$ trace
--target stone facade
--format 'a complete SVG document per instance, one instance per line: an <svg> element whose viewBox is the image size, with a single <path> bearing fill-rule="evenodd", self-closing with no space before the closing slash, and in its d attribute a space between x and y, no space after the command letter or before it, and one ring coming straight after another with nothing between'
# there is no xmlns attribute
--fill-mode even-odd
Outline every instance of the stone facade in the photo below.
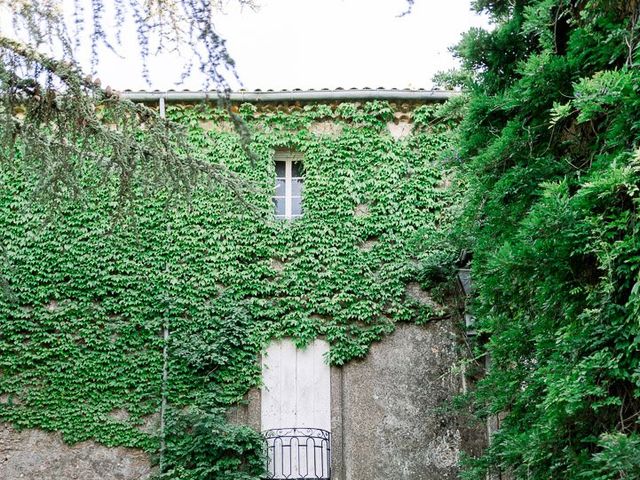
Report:
<svg viewBox="0 0 640 480"><path fill-rule="evenodd" d="M336 480L399 480L403 479L424 480L457 479L459 458L462 451L476 454L486 441L481 423L474 426L468 418L461 418L449 408L453 397L462 391L461 375L453 372L460 358L459 345L453 320L446 319L423 326L399 324L396 332L374 345L366 358L346 365L342 370L342 457L335 460Z"/></svg>
<svg viewBox="0 0 640 480"><path fill-rule="evenodd" d="M332 479L339 480L438 480L458 478L458 463L462 452L477 456L486 444L486 429L483 423L459 412L452 412L451 402L455 395L462 394L468 383L456 368L464 351L455 320L448 318L425 325L399 324L395 332L373 346L365 359L331 369L331 420ZM256 388L248 394L246 404L233 409L229 416L230 420L260 430L261 392Z"/></svg>
<svg viewBox="0 0 640 480"><path fill-rule="evenodd" d="M72 445L66 444L59 434L32 429L19 431L6 424L0 424L0 479L5 480L139 480L148 479L152 472L150 459L144 452L128 448L110 448L91 441L87 441Z"/></svg>
<svg viewBox="0 0 640 480"><path fill-rule="evenodd" d="M421 326L410 324L398 324L394 333L373 345L366 358L338 367L331 367L329 385L331 418L332 480L434 480L457 478L460 453L478 454L486 442L486 426L451 410L451 399L466 388L465 378L455 369L465 353L455 319L447 317ZM8 425L0 425L0 480L30 479L51 480L129 480L149 478L152 472L151 461L145 453L128 448L111 448L89 441L73 445L66 445L59 434L34 430L19 431ZM244 403L229 410L228 420L247 425L257 430L263 430L262 417L263 392L256 388L248 393ZM409 109L405 108L385 128L398 143L411 134L412 127ZM406 295L418 303L439 311L443 309L416 282L407 284ZM340 129L331 122L321 121L313 124L309 130L316 135L333 137L340 134ZM353 212L353 217L367 217L371 212L367 203L358 203ZM370 251L379 240L370 238L357 245L362 251ZM286 265L281 259L273 258L270 267L276 272L282 272ZM126 420L128 412L116 409L109 415L113 418ZM52 303L47 308L55 310L58 304ZM216 125L208 124L206 129L216 129Z"/></svg>

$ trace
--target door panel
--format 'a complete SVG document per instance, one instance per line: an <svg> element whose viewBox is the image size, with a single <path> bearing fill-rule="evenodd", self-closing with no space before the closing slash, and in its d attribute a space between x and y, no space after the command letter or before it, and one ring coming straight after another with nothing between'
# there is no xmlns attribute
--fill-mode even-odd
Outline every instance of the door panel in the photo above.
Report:
<svg viewBox="0 0 640 480"><path fill-rule="evenodd" d="M271 343L262 359L262 370L263 376L261 421L263 430L279 428L317 428L330 431L331 422L330 409L330 367L326 364L325 355L330 348L324 340L316 340L303 350L297 349L291 340L285 339Z"/></svg>

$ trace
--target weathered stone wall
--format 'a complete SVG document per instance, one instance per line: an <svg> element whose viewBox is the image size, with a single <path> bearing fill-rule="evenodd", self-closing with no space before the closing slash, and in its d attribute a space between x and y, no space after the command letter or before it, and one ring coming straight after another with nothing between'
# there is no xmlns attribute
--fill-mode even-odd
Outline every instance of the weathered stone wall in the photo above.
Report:
<svg viewBox="0 0 640 480"><path fill-rule="evenodd" d="M141 480L149 478L151 474L151 464L147 455L137 450L125 448L109 448L91 441L83 442L72 446L65 444L59 434L30 429L18 431L6 424L0 424L0 479L5 480Z"/></svg>
<svg viewBox="0 0 640 480"><path fill-rule="evenodd" d="M467 417L462 417L451 409L451 399L462 390L462 377L453 367L460 361L460 349L453 320L442 320L425 325L399 324L395 332L374 345L366 358L331 370L331 388L333 480L437 480L457 478L459 457L462 450L476 455L486 442L486 426ZM143 452L124 448L109 448L90 441L70 446L64 443L59 434L33 430L18 431L5 424L0 424L0 479L5 480L135 480L149 478L151 470L149 458ZM254 389L247 395L247 403L229 411L229 420L260 429L261 394L259 389Z"/></svg>
<svg viewBox="0 0 640 480"><path fill-rule="evenodd" d="M473 455L479 454L486 444L486 425L452 408L452 398L468 387L458 368L464 349L460 344L460 334L452 318L433 322L425 326L410 324L398 324L395 332L374 345L364 359L352 362L343 367L331 367L331 416L332 480L438 480L458 478L460 453L464 451ZM255 388L247 397L247 402L229 411L229 419L260 430L261 392Z"/></svg>
<svg viewBox="0 0 640 480"><path fill-rule="evenodd" d="M457 478L460 454L463 450L476 454L486 441L484 426L468 418L462 418L451 409L451 399L462 390L462 379L452 368L459 362L460 354L453 321L443 320L423 327L409 324L398 325L397 331L372 347L371 351L364 360L352 362L342 369L341 388L342 418L334 432L335 447L334 476L336 480L437 480Z"/></svg>

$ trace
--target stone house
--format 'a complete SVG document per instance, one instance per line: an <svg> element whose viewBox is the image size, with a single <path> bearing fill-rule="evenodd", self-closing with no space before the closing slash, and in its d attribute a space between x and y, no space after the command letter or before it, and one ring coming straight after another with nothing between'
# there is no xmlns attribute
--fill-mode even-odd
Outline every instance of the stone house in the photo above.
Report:
<svg viewBox="0 0 640 480"><path fill-rule="evenodd" d="M36 318L46 322L85 319L90 309L96 328L79 328L68 351L105 372L90 385L93 373L76 368L77 359L37 357L34 376L53 391L84 406L63 406L67 420L58 419L59 404L47 401L40 383L21 382L34 370L22 366L26 353L21 351L0 380L0 418L6 422L0 432L0 478L134 479L148 476L150 469L144 450L157 428L162 343L170 334L176 353L170 360L170 399L185 406L200 393L191 371L204 371L230 421L250 426L266 435L269 478L357 480L456 478L461 451L476 454L486 441L484 427L447 406L468 384L460 366L467 352L460 314L439 289L428 267L433 256L447 254L440 237L452 202L447 175L449 127L433 113L455 93L438 91L365 89L349 90L237 92L230 95L231 107L248 124L254 159L246 155L225 113L200 105L207 95L199 92L124 92L127 98L156 105L172 119L183 122L205 153L255 186L243 200L246 206L233 206L226 191L197 194L189 208L172 213L169 220L142 200L140 211L155 212L134 227L118 232L113 242L92 237L91 228L104 228L103 220L85 219L88 245L60 246L75 230L59 230L55 241L42 232L24 246L25 252L37 250L41 255L70 250L22 294L20 312L4 305L9 317ZM75 268L77 259L109 273L96 279L79 267L78 278L60 278L59 271ZM72 369L79 383L63 386L51 371ZM16 279L32 267L31 257L16 255ZM27 322L27 337L59 335ZM157 333L165 316L172 319L163 337ZM236 342L229 349L220 339L230 336ZM80 295L91 276L92 291ZM67 443L45 430L61 432ZM135 372L125 365L135 357ZM69 218L85 218L73 210Z"/></svg>

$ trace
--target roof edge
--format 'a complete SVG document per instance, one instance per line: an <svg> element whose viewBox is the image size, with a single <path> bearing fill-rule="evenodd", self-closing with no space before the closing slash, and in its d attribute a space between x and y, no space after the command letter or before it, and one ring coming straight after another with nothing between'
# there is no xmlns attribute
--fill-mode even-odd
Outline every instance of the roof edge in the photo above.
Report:
<svg viewBox="0 0 640 480"><path fill-rule="evenodd" d="M458 91L436 90L384 89L348 89L326 90L317 90L265 91L240 91L228 93L227 99L234 103L249 102L308 102L331 101L357 101L378 100L428 102L441 102L460 95ZM146 102L157 101L163 98L167 101L182 101L189 102L225 99L225 94L214 91L175 91L171 90L166 92L156 91L127 91L121 92L121 97L134 101Z"/></svg>

